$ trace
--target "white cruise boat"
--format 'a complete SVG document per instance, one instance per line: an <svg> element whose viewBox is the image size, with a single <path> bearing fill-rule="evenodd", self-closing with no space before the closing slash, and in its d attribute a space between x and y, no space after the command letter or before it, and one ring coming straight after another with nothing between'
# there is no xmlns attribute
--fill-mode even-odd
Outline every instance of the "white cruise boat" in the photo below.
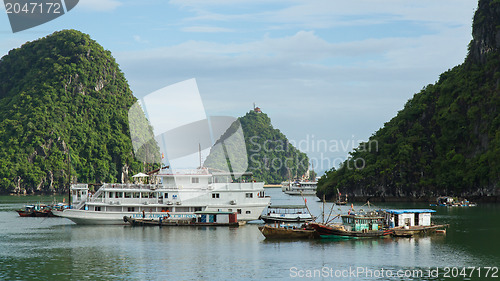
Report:
<svg viewBox="0 0 500 281"><path fill-rule="evenodd" d="M231 180L231 175L227 173L209 173L206 168L172 173L166 170L161 170L159 174L155 176L159 183L155 184L103 184L92 195L87 184L75 184L71 185L72 208L53 213L58 216L67 218L78 224L125 224L124 216L135 218L161 218L174 220L185 219L189 220L196 217L195 212L204 211L213 211L236 212L238 221L245 221L258 220L263 210L270 204L270 197L264 194L263 182L246 181L242 179L250 174L243 174L237 182Z"/></svg>
<svg viewBox="0 0 500 281"><path fill-rule="evenodd" d="M282 182L282 190L285 194L294 195L316 195L317 182L313 181L285 181L287 182Z"/></svg>

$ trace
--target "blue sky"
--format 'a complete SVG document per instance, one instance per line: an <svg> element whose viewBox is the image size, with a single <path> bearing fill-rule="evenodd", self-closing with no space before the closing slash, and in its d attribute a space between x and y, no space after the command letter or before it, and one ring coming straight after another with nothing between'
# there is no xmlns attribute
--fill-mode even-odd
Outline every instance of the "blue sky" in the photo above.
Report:
<svg viewBox="0 0 500 281"><path fill-rule="evenodd" d="M88 34L106 49L110 50L122 69L135 95L141 97L163 87L195 77L208 115L241 116L251 109L254 102L271 117L273 124L313 158L317 169L324 170L340 163L352 148L352 142L366 139L403 108L406 101L428 84L434 83L442 72L463 62L471 36L472 17L477 6L476 0L362 0L348 1L326 0L173 0L169 1L151 0L134 1L126 0L80 0L79 4L68 13L46 24L18 33L12 33L5 10L0 10L0 57L27 41L35 40L62 29L76 29ZM317 141L329 143L327 149L317 147Z"/></svg>

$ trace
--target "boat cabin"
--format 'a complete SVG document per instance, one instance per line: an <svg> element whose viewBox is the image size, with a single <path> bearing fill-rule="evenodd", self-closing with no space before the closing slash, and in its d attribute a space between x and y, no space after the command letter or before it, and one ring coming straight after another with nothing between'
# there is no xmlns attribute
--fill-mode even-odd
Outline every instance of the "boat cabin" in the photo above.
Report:
<svg viewBox="0 0 500 281"><path fill-rule="evenodd" d="M267 211L268 215L275 214L308 214L306 205L271 205L267 207Z"/></svg>
<svg viewBox="0 0 500 281"><path fill-rule="evenodd" d="M235 212L213 211L199 211L195 212L197 218L196 219L197 223L205 223L210 224L214 223L221 224L232 224L237 223L237 213Z"/></svg>
<svg viewBox="0 0 500 281"><path fill-rule="evenodd" d="M402 210L394 209L385 210L386 221L387 221L390 228L397 227L406 226L410 227L411 226L431 226L431 213L435 213L435 210L427 209L400 209Z"/></svg>
<svg viewBox="0 0 500 281"><path fill-rule="evenodd" d="M294 222L296 223L310 221L315 218L307 211L307 205L272 205L267 207L267 209L264 213L260 218L267 223L278 222Z"/></svg>
<svg viewBox="0 0 500 281"><path fill-rule="evenodd" d="M378 216L374 216L352 215L343 215L341 216L344 227L347 231L376 231L383 228L384 217Z"/></svg>

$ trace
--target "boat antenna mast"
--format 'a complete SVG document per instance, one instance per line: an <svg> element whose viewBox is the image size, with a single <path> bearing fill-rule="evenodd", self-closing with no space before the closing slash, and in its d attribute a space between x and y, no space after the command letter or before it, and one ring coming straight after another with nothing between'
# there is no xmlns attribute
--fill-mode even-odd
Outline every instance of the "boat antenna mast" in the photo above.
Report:
<svg viewBox="0 0 500 281"><path fill-rule="evenodd" d="M202 167L202 160L201 147L201 143L199 143L199 166L201 170Z"/></svg>
<svg viewBox="0 0 500 281"><path fill-rule="evenodd" d="M71 160L69 146L68 144L67 150L67 154L68 170L68 208L71 208Z"/></svg>

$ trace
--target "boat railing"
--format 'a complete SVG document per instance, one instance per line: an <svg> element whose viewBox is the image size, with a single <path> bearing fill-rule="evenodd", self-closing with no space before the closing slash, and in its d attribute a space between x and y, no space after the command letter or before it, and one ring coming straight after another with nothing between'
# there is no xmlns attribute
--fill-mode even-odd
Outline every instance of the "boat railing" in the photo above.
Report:
<svg viewBox="0 0 500 281"><path fill-rule="evenodd" d="M162 185L160 184L134 184L126 183L122 184L116 183L112 183L114 184L105 184L98 190L100 190L103 188L107 188L126 189L147 189L154 190L162 187Z"/></svg>
<svg viewBox="0 0 500 281"><path fill-rule="evenodd" d="M80 189L81 190L87 190L88 188L88 184L78 183L76 184L71 184L71 189L74 190Z"/></svg>

